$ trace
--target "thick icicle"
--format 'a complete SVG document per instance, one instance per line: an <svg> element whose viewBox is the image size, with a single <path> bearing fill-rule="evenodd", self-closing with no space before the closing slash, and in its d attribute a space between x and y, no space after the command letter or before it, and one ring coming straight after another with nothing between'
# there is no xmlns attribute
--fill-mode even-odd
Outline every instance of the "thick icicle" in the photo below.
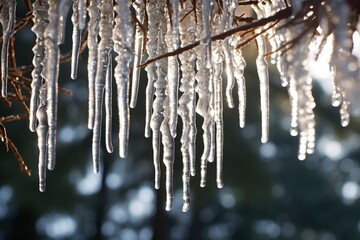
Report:
<svg viewBox="0 0 360 240"><path fill-rule="evenodd" d="M45 75L47 96L47 108L48 132L48 139L47 143L48 147L48 169L52 170L55 166L56 138L57 117L58 87L59 61L60 56L58 42L59 44L59 36L60 16L59 12L62 12L66 1L61 1L55 0L51 2L48 13L49 13L49 22L46 28L45 33L45 42L46 56L44 60Z"/></svg>
<svg viewBox="0 0 360 240"><path fill-rule="evenodd" d="M80 27L80 18L83 18L80 14L79 4L80 0L74 0L73 3L72 10L73 8L73 13L71 18L72 24L73 22L72 42L72 47L71 68L71 77L72 79L76 79L77 75L78 62L80 49L80 45L82 36L81 37L82 33Z"/></svg>
<svg viewBox="0 0 360 240"><path fill-rule="evenodd" d="M102 114L103 97L107 70L109 63L110 56L113 46L112 36L113 8L112 0L104 0L100 6L101 17L100 24L99 34L101 39L99 43L98 50L98 61L96 73L95 84L95 115L93 131L92 145L93 165L95 173L99 173L101 132Z"/></svg>
<svg viewBox="0 0 360 240"><path fill-rule="evenodd" d="M140 75L140 70L139 66L142 60L143 45L144 37L143 29L141 28L139 24L143 24L145 16L145 8L144 1L142 0L137 0L133 3L132 7L133 6L136 12L136 16L137 18L140 23L136 23L135 35L134 54L134 60L132 76L131 81L131 91L130 106L131 108L135 108L137 101L139 85Z"/></svg>
<svg viewBox="0 0 360 240"><path fill-rule="evenodd" d="M146 10L148 14L148 27L146 48L149 60L156 56L157 42L158 31L159 23L159 5L157 0L149 0L146 5ZM151 133L150 123L151 119L152 111L152 107L154 91L154 83L157 78L156 73L156 67L154 63L151 63L144 68L147 72L147 77L148 81L146 89L146 99L145 122L145 137L150 137Z"/></svg>
<svg viewBox="0 0 360 240"><path fill-rule="evenodd" d="M4 0L0 2L1 6L0 19L0 21L2 28L2 38L1 61L1 82L2 86L1 91L2 97L6 98L7 96L7 89L8 67L8 51L9 47L10 39L14 31L15 18L16 6L16 1L14 0Z"/></svg>
<svg viewBox="0 0 360 240"><path fill-rule="evenodd" d="M107 68L105 84L105 140L106 148L109 153L113 153L112 134L112 83L113 75L112 68L113 70L112 63L112 59L110 56L109 60L109 64Z"/></svg>
<svg viewBox="0 0 360 240"><path fill-rule="evenodd" d="M131 13L129 7L129 0L116 0L115 10L117 14L115 21L115 25L113 33L114 45L114 51L118 54L115 59L117 63L115 70L115 76L117 87L117 102L119 114L119 154L121 158L125 158L128 150L129 130L130 121L129 108L129 82L130 68L129 66L133 59L133 27L131 21Z"/></svg>
<svg viewBox="0 0 360 240"><path fill-rule="evenodd" d="M160 146L161 142L160 131L160 127L164 118L164 106L165 93L167 86L167 81L165 80L167 71L167 59L161 59L156 62L156 72L157 78L154 84L155 92L155 97L154 101L152 105L153 109L150 125L152 132L152 138L153 158L155 173L154 172L155 180L155 188L158 189L160 188L160 177L161 173L160 168ZM165 14L166 13L162 12L165 6L164 0L159 7L160 14L159 15L159 28L157 40L157 47L156 52L160 55L166 53L165 33L166 35L166 19Z"/></svg>
<svg viewBox="0 0 360 240"><path fill-rule="evenodd" d="M168 68L167 72L168 72L167 76L168 80L168 92L170 108L169 124L171 135L174 139L176 137L176 133L178 116L178 111L177 113L178 105L178 97L179 75L179 67L177 55L175 56L168 56ZM179 4L178 0L171 1L172 11L171 16L172 22L168 18L167 25L167 33L165 38L167 46L167 51L171 52L177 49L179 45L179 21L178 10Z"/></svg>
<svg viewBox="0 0 360 240"><path fill-rule="evenodd" d="M38 0L33 3L33 8L34 24L32 30L36 35L36 41L35 45L32 50L34 54L33 61L32 61L34 68L32 72L31 95L30 102L30 106L29 127L30 131L35 132L36 130L36 112L38 108L38 103L39 93L43 78L42 78L41 74L43 70L42 62L44 58L45 54L44 39L45 38L44 33L47 25L46 22L48 18L48 9L49 5L47 0Z"/></svg>
<svg viewBox="0 0 360 240"><path fill-rule="evenodd" d="M183 199L184 203L182 211L187 212L190 206L190 170L192 175L195 175L195 149L194 149L196 133L195 110L195 71L194 67L196 58L195 51L192 49L179 55L182 74L180 90L183 93L179 100L179 106L178 111L183 123L181 139L181 147L183 167L182 177L183 187ZM195 41L196 26L192 24L195 21L193 13L187 14L192 10L193 6L189 1L183 3L184 7L181 11L182 20L180 23L180 34L181 46L187 46Z"/></svg>
<svg viewBox="0 0 360 240"><path fill-rule="evenodd" d="M100 0L90 0L90 4L88 7L89 18L88 27L88 46L89 52L87 68L88 74L88 128L93 129L94 122L95 104L95 82L97 62L98 41L97 39L99 31L100 12L98 6Z"/></svg>
<svg viewBox="0 0 360 240"><path fill-rule="evenodd" d="M259 78L260 86L260 96L261 118L261 124L262 128L261 143L267 143L269 136L269 80L268 65L266 59L265 60L266 48L265 38L262 34L256 37L256 41L258 49L258 55L256 61L257 70ZM262 6L254 6L254 9L259 19L263 18L263 10L259 8ZM257 32L261 30L257 30Z"/></svg>
<svg viewBox="0 0 360 240"><path fill-rule="evenodd" d="M47 138L48 126L46 108L46 84L42 85L42 86L40 90L39 99L39 105L36 114L36 116L38 123L36 130L38 138L39 158L38 163L39 185L39 190L44 193L46 186L46 181L47 159Z"/></svg>

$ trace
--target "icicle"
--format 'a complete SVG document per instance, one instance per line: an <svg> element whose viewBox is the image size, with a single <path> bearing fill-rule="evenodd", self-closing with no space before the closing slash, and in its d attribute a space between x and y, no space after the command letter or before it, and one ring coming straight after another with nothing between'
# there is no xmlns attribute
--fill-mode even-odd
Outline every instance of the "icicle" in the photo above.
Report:
<svg viewBox="0 0 360 240"><path fill-rule="evenodd" d="M46 179L47 157L47 138L48 126L46 108L46 86L45 84L41 87L39 97L40 98L39 102L39 106L36 113L36 116L38 123L36 130L38 138L39 158L38 163L39 185L39 189L42 193L43 192L45 191L46 183Z"/></svg>
<svg viewBox="0 0 360 240"><path fill-rule="evenodd" d="M158 29L159 19L159 6L158 1L154 0L149 0L146 5L146 10L148 14L148 27L146 48L149 60L150 59L156 56ZM147 72L148 83L146 89L146 99L145 122L145 137L150 137L151 130L150 125L152 110L152 106L154 91L154 83L157 77L156 74L156 67L154 63L151 63L144 68Z"/></svg>
<svg viewBox="0 0 360 240"><path fill-rule="evenodd" d="M168 60L167 77L166 75L165 81L167 82L165 92L165 98L163 104L164 111L163 114L164 118L161 124L160 129L162 135L163 155L163 162L165 166L166 170L166 185L165 183L166 191L166 205L165 209L168 211L171 209L173 200L173 172L175 143L173 134L174 134L172 127L173 127L171 120L173 121L171 113L173 110L173 102L174 92L172 92L174 87L174 81L176 81L177 75L177 60L173 57L169 57ZM165 40L167 48L167 51L172 51L169 49L173 49L172 34L168 9L165 7L167 3L163 0L159 4L159 9L164 9L164 14L162 14L166 16L167 31L165 35ZM176 74L176 78L175 76L171 74Z"/></svg>
<svg viewBox="0 0 360 240"><path fill-rule="evenodd" d="M82 19L82 17L80 14L79 4L79 0L74 0L72 10L73 8L73 14L71 18L73 24L72 41L72 47L71 68L71 77L72 79L76 79L77 75L78 62L80 49L81 38L82 38L81 34L80 23L80 19Z"/></svg>
<svg viewBox="0 0 360 240"><path fill-rule="evenodd" d="M172 33L172 39L173 47L174 49L178 49L180 44L179 33L179 0L172 0L171 3L171 11Z"/></svg>
<svg viewBox="0 0 360 240"><path fill-rule="evenodd" d="M242 55L241 49L237 47L240 43L239 35L238 37L235 33L234 35L230 36L228 41L231 49L230 48L231 53L233 68L233 74L236 80L239 103L238 109L239 111L239 125L242 129L245 125L246 101L246 87L245 82L244 71L246 63ZM237 0L232 0L229 6L230 19L229 22L232 23L234 22L233 17L234 19L236 9L238 5ZM234 24L231 25L234 27Z"/></svg>
<svg viewBox="0 0 360 240"><path fill-rule="evenodd" d="M289 64L288 74L290 78L288 87L292 110L291 111L291 134L294 135L299 133L299 143L298 160L304 160L307 154L313 154L315 147L315 118L313 110L315 106L315 103L312 94L312 80L309 74L308 59L309 49L301 46L309 46L311 39L308 33L298 40L299 42L288 51L286 60ZM296 25L287 30L287 40L291 41L303 33L303 25Z"/></svg>
<svg viewBox="0 0 360 240"><path fill-rule="evenodd" d="M100 12L98 8L99 0L90 0L90 4L88 7L89 18L88 29L88 46L89 52L87 68L88 72L88 128L93 129L94 122L95 102L95 83L97 60L98 43L97 39L99 31Z"/></svg>
<svg viewBox="0 0 360 240"><path fill-rule="evenodd" d="M236 46L233 51L234 69L235 67L234 75L237 81L238 94L239 102L239 108L238 106L239 112L239 124L240 128L244 128L245 126L246 105L246 87L244 73L244 69L246 65L246 63L242 55L242 53L240 49L236 49Z"/></svg>
<svg viewBox="0 0 360 240"><path fill-rule="evenodd" d="M218 189L223 187L223 129L223 111L222 84L222 80L221 76L222 72L223 57L221 53L221 47L219 42L213 45L213 62L214 76L213 76L215 95L215 113L216 135L216 161L217 165L216 178Z"/></svg>
<svg viewBox="0 0 360 240"><path fill-rule="evenodd" d="M105 87L105 139L106 147L108 152L111 153L113 152L112 135L112 80L113 76L112 69L112 59L110 56L106 74Z"/></svg>
<svg viewBox="0 0 360 240"><path fill-rule="evenodd" d="M343 92L342 94L341 90L339 86L337 86L335 76L335 71L334 67L330 67L330 72L332 85L333 89L332 94L332 106L337 107L341 105L343 97Z"/></svg>
<svg viewBox="0 0 360 240"><path fill-rule="evenodd" d="M355 26L352 27L349 21L352 17L352 12L347 2L338 7L338 1L332 0L328 3L333 10L336 18L330 20L334 22L334 27L333 34L334 38L333 47L333 52L331 57L330 64L333 67L335 75L333 80L336 91L340 90L342 101L341 110L340 108L341 122L342 126L346 126L349 124L351 111L359 111L360 107L358 97L360 94L360 86L357 80L358 80L360 73L360 65L358 59L352 54L353 46L353 34L355 30ZM352 109L350 112L350 105Z"/></svg>
<svg viewBox="0 0 360 240"><path fill-rule="evenodd" d="M59 10L59 29L58 33L59 33L58 39L58 43L59 45L64 43L66 30L65 31L67 17L70 9L71 7L71 3L74 1L72 0L60 0L60 3L62 7Z"/></svg>
<svg viewBox="0 0 360 240"><path fill-rule="evenodd" d="M229 36L222 41L222 49L224 56L225 64L226 78L227 82L226 89L226 98L229 109L234 107L234 103L232 95L232 91L235 84L234 70L233 67L233 61L231 53L231 48L229 44ZM234 11L231 7L231 3L227 0L223 1L222 10L221 24L222 28L219 32L224 32L230 29L230 22L234 22L233 16L230 12L230 11Z"/></svg>
<svg viewBox="0 0 360 240"><path fill-rule="evenodd" d="M178 97L179 75L179 66L177 56L168 56L168 68L167 72L168 84L169 87L168 92L170 108L170 120L169 120L171 136L174 138L176 137L176 133L178 116L177 110L178 106ZM178 8L178 0L174 0L172 3L172 11L171 15L172 19L172 26L169 18L167 24L167 32L165 40L167 45L167 51L171 52L177 49L179 45L179 31Z"/></svg>
<svg viewBox="0 0 360 240"><path fill-rule="evenodd" d="M299 110L298 101L298 92L296 84L296 79L294 78L290 78L288 87L288 91L290 99L291 111L291 115L290 134L293 136L297 136L298 134L298 108Z"/></svg>
<svg viewBox="0 0 360 240"><path fill-rule="evenodd" d="M153 158L155 173L155 188L158 189L160 188L160 174L161 176L160 167L160 127L164 119L164 105L165 93L167 85L166 77L167 67L167 59L161 59L155 63L156 67L156 72L157 78L154 84L155 90L155 98L152 106L153 108L153 112L151 118L150 126L152 131L152 138ZM165 41L166 27L166 19L165 14L166 13L162 12L165 6L163 1L159 3L163 4L158 8L161 13L157 16L159 16L159 31L157 31L157 47L156 52L160 55L166 53L166 45Z"/></svg>
<svg viewBox="0 0 360 240"><path fill-rule="evenodd" d="M109 60L111 52L113 47L112 35L113 7L112 0L104 0L100 6L101 17L100 24L99 34L101 39L99 43L98 50L98 61L96 73L95 86L95 115L93 133L92 146L93 162L94 172L98 173L99 169L100 155L101 127L102 117L102 113L103 97L107 68L109 64Z"/></svg>
<svg viewBox="0 0 360 240"><path fill-rule="evenodd" d="M16 1L14 0L10 0L4 1L4 0L0 2L1 3L0 22L2 26L2 38L1 61L1 81L2 87L1 92L3 97L6 98L7 96L7 89L8 67L8 56L9 42L12 35L14 31L15 18L16 6Z"/></svg>
<svg viewBox="0 0 360 240"><path fill-rule="evenodd" d="M288 67L287 60L286 61L287 55L287 51L281 51L278 49L283 47L287 44L286 37L286 28L282 27L276 27L279 26L283 26L287 20L280 20L277 25L267 30L268 39L271 47L271 63L276 63L277 68L280 75L281 83L282 87L287 87L289 83L289 79L287 71ZM277 1L273 2L266 2L265 7L265 16L267 17L271 16L281 10L286 9L286 2L282 1Z"/></svg>
<svg viewBox="0 0 360 240"><path fill-rule="evenodd" d="M119 117L119 154L121 158L126 157L128 149L129 129L130 122L129 107L129 84L128 84L130 72L129 64L133 61L133 29L131 21L131 15L128 0L116 0L117 4L115 8L117 15L115 19L115 25L113 34L114 44L114 50L118 55L115 59L117 63L115 70L115 76L117 87L117 93Z"/></svg>
<svg viewBox="0 0 360 240"><path fill-rule="evenodd" d="M172 207L173 197L173 176L174 154L174 146L175 144L174 139L171 135L171 131L169 125L170 118L169 117L170 113L170 109L169 98L167 95L164 101L164 119L161 125L160 129L162 134L163 154L163 162L166 168L166 180L165 184L166 190L166 208L165 206L166 211L170 211Z"/></svg>
<svg viewBox="0 0 360 240"><path fill-rule="evenodd" d="M143 45L144 37L143 29L139 26L139 24L143 24L145 16L145 7L143 1L144 0L138 0L134 2L132 6L133 6L136 12L136 16L138 20L141 23L136 23L135 37L134 56L134 60L132 76L131 83L131 93L130 106L131 108L135 108L137 100L139 86L140 70L139 66L142 60Z"/></svg>
<svg viewBox="0 0 360 240"><path fill-rule="evenodd" d="M59 62L59 36L60 16L59 12L63 12L64 5L66 1L60 1L55 0L51 2L48 13L49 13L49 22L46 28L45 33L45 42L46 56L44 59L45 72L44 75L46 80L47 102L47 108L48 132L48 169L50 170L54 169L55 165L56 139L57 111L58 94L57 90L58 86Z"/></svg>
<svg viewBox="0 0 360 240"><path fill-rule="evenodd" d="M215 158L216 152L216 131L214 119L215 119L214 113L215 109L214 98L214 91L213 87L210 88L211 93L210 108L212 112L213 116L212 115L212 120L210 124L210 148L209 155L207 160L210 162L213 162ZM213 82L211 80L211 87L213 84ZM212 77L211 78L212 80Z"/></svg>
<svg viewBox="0 0 360 240"><path fill-rule="evenodd" d="M267 62L265 58L266 48L265 38L263 35L259 35L256 39L258 50L258 56L256 60L256 65L260 83L260 90L261 124L262 128L261 143L267 143L269 136L269 79L268 66ZM253 8L256 13L259 19L263 18L263 13L259 6L254 6ZM261 30L256 30L259 31Z"/></svg>
<svg viewBox="0 0 360 240"><path fill-rule="evenodd" d="M211 132L210 134L211 123L213 120L213 116L210 110L210 92L209 87L210 77L210 73L209 69L206 65L206 50L202 45L195 48L196 58L196 67L197 71L195 77L197 84L196 92L198 93L198 99L196 107L196 112L204 119L202 124L203 134L203 139L204 149L201 158L200 173L201 175L200 186L203 187L206 185L207 162L210 154L211 146ZM204 28L203 16L202 1L196 1L197 22L196 35L196 39L201 41L203 37L202 33Z"/></svg>
<svg viewBox="0 0 360 240"><path fill-rule="evenodd" d="M36 130L36 113L38 106L38 102L40 87L42 83L42 78L41 74L43 70L42 62L44 58L45 54L44 39L44 33L47 25L46 21L48 17L48 9L49 5L46 0L38 0L33 3L33 8L34 24L32 30L36 35L36 42L33 48L34 57L32 62L34 67L32 74L31 92L30 105L29 127L30 131L35 132Z"/></svg>
<svg viewBox="0 0 360 240"><path fill-rule="evenodd" d="M163 113L164 109L163 107L165 96L165 91L167 84L165 80L166 72L167 65L165 60L160 60L156 63L157 67L157 73L158 77L154 85L155 89L156 89L155 94L155 99L153 103L153 111L150 126L152 130L152 139L153 153L153 157L155 172L155 188L158 189L160 188L160 127L162 122L164 118ZM163 46L161 41L159 39L158 47L160 53L164 52Z"/></svg>
<svg viewBox="0 0 360 240"><path fill-rule="evenodd" d="M212 131L215 136L213 136L215 140L214 144L216 164L216 180L218 188L222 188L224 184L223 183L223 140L224 142L223 133L223 96L222 92L223 90L222 83L223 79L222 78L224 57L223 50L223 43L219 41L215 41L212 45L212 67L213 73L212 77L213 87L212 91L213 91L214 124L214 128ZM223 11L222 17L217 13L213 16L212 34L216 35L224 31L225 29L226 22L223 18L228 18L228 15L223 13L227 11ZM217 12L215 9L214 12Z"/></svg>
<svg viewBox="0 0 360 240"><path fill-rule="evenodd" d="M195 71L194 67L196 58L194 50L192 49L179 55L182 74L180 90L183 93L179 100L179 105L178 112L182 119L183 124L181 139L181 147L183 167L182 177L183 187L183 198L184 204L182 210L184 212L188 211L190 204L190 170L193 177L195 174L195 155L194 148L196 132L195 113ZM187 46L195 41L195 35L196 27L192 23L195 21L193 13L187 14L192 10L193 6L189 1L182 3L185 5L181 11L182 20L180 23L180 34L181 46Z"/></svg>
<svg viewBox="0 0 360 240"><path fill-rule="evenodd" d="M229 40L228 38L222 42L222 46L225 60L226 78L227 79L226 92L226 98L229 109L234 107L234 103L232 95L232 91L235 84L235 79L233 65L232 56L230 51Z"/></svg>
<svg viewBox="0 0 360 240"><path fill-rule="evenodd" d="M348 126L348 125L350 121L350 113L349 109L350 107L350 103L347 101L343 101L340 109L341 125L344 127Z"/></svg>

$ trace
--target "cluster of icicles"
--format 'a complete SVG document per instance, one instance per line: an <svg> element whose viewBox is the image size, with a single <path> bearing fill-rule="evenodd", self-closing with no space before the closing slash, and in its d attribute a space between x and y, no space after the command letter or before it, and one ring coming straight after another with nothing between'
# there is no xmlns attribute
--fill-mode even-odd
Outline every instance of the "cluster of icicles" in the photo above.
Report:
<svg viewBox="0 0 360 240"><path fill-rule="evenodd" d="M175 144L179 115L182 122L181 140L183 193L183 212L190 208L190 177L196 174L195 147L197 113L202 119L203 152L200 161L201 187L206 185L207 162L216 162L216 181L219 188L223 187L223 98L230 108L234 107L232 93L234 85L237 84L239 119L240 128L245 126L246 90L244 75L245 62L238 46L249 40L248 36L242 37L238 34L229 34L221 38L213 38L238 27L236 19L247 1L235 0L170 0L36 0L33 4L33 31L37 36L34 51L30 111L30 130L38 132L40 192L45 190L46 169L53 169L55 162L59 61L59 45L63 43L66 18L71 7L73 28L72 45L71 78L76 79L80 48L83 36L87 31L88 63L88 128L93 130L92 150L94 171L99 172L101 130L103 115L103 105L105 105L105 138L107 151L112 153L112 80L116 80L119 127L119 154L122 159L127 155L130 122L129 109L135 107L138 95L140 66L146 55L148 60L195 44L191 48L148 63L145 67L147 73L145 137L152 137L156 190L160 187L160 159L165 164L166 210L171 210L173 195L173 171ZM259 22L269 19L267 23L258 25L253 33L258 47L256 62L260 86L262 135L260 140L265 143L269 137L269 79L266 53L271 52L271 62L276 64L281 76L282 85L288 89L291 105L291 135L300 135L298 158L302 160L315 149L315 136L314 99L312 95L312 82L308 67L309 45L315 37L306 24L310 18L316 18L319 23L320 34L315 38L325 39L328 35L332 38L333 52L329 61L333 75L333 106L340 106L341 122L344 127L349 123L349 106L360 90L353 84L359 77L359 63L352 53L352 35L356 28L351 28L348 23L350 11L345 1L330 0L326 1L276 0L249 4L253 9ZM3 44L1 53L2 85L2 97L7 96L7 52L9 41L14 29L16 0L2 0L0 18L3 31ZM294 17L306 8L307 13L300 20ZM113 77L113 52L116 63ZM329 26L336 21L330 35ZM286 47L296 39L296 44ZM271 17L278 14L279 20ZM266 50L267 42L271 49Z"/></svg>

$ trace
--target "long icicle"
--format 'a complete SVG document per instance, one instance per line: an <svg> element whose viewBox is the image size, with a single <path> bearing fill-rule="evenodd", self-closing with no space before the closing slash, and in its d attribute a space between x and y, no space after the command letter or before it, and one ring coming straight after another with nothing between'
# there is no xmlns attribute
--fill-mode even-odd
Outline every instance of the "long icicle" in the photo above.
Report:
<svg viewBox="0 0 360 240"><path fill-rule="evenodd" d="M114 45L114 51L118 54L115 59L117 63L115 70L115 76L117 87L117 93L119 117L119 154L121 158L125 158L128 152L129 130L130 121L129 104L129 84L130 66L129 66L133 59L133 29L131 21L131 15L129 7L129 0L116 0L115 10L118 16L115 19L115 25L113 33Z"/></svg>
<svg viewBox="0 0 360 240"><path fill-rule="evenodd" d="M224 140L223 133L223 104L222 83L223 79L222 78L224 57L222 45L222 42L216 40L212 45L212 63L213 77L212 75L214 98L214 111L215 133L215 145L216 149L215 153L216 165L216 182L218 188L222 188L224 184L223 181L223 144ZM215 14L213 18L212 32L215 34L225 31L225 22L222 18L226 17L228 16L223 14L221 19L219 14ZM215 24L219 22L221 24Z"/></svg>
<svg viewBox="0 0 360 240"><path fill-rule="evenodd" d="M156 70L157 78L154 84L155 90L155 98L152 105L153 109L150 125L152 132L152 141L153 155L155 187L156 189L160 189L160 178L161 174L160 161L160 151L161 137L160 128L162 123L164 119L164 101L166 96L165 93L167 86L166 76L167 68L167 59L161 59L155 63L156 65ZM165 33L166 35L166 18L164 14L159 14L159 28L157 40L157 48L156 52L160 55L166 53ZM162 9L163 6L160 6L159 10Z"/></svg>
<svg viewBox="0 0 360 240"><path fill-rule="evenodd" d="M2 97L6 98L7 96L8 61L8 51L9 47L10 39L14 31L15 18L16 6L16 1L14 0L8 0L4 1L4 0L1 2L2 8L0 14L0 22L2 26L2 32L3 30L2 38L1 61L1 82L2 86L1 91Z"/></svg>
<svg viewBox="0 0 360 240"><path fill-rule="evenodd" d="M160 129L162 135L163 155L163 162L165 166L166 170L165 178L166 178L165 186L166 190L166 204L165 208L168 212L172 208L173 198L173 175L174 157L175 143L174 139L172 135L170 122L171 120L171 106L170 94L171 89L170 85L170 81L174 80L170 74L174 73L169 69L174 66L171 64L175 64L173 58L172 60L168 59L168 70L166 78L167 86L165 92L166 96L163 104L164 108L164 119L161 124ZM168 50L173 49L172 42L172 31L170 22L168 9L166 7L162 8L159 9L164 9L164 15L167 16L167 30L165 38L166 43ZM161 0L163 6L165 6L165 0Z"/></svg>
<svg viewBox="0 0 360 240"><path fill-rule="evenodd" d="M160 11L158 1L156 0L149 0L146 5L146 10L148 14L148 27L146 48L148 57L150 59L156 56L158 29L159 24L158 13ZM150 137L151 133L151 129L150 125L152 112L152 107L154 91L154 83L157 77L156 74L156 67L154 63L151 63L144 68L147 72L147 76L148 82L146 87L146 91L145 96L146 94L145 121L145 137Z"/></svg>
<svg viewBox="0 0 360 240"><path fill-rule="evenodd" d="M269 136L269 79L268 66L267 62L265 58L266 51L265 38L262 34L256 37L256 41L258 49L258 56L256 60L257 71L258 73L260 85L260 97L261 119L261 130L262 128L261 141L263 143L267 143ZM253 5L253 8L257 15L258 19L263 18L263 10L259 8L262 6Z"/></svg>
<svg viewBox="0 0 360 240"><path fill-rule="evenodd" d="M35 132L36 130L36 123L37 119L36 114L38 107L39 92L43 79L41 75L43 68L42 62L45 56L45 49L44 44L45 38L44 33L47 25L46 21L48 17L48 11L49 5L47 0L38 0L33 3L33 8L34 24L32 30L36 35L36 41L35 45L32 50L34 54L33 61L32 61L34 68L31 74L32 76L31 91L30 106L29 127L30 131Z"/></svg>
<svg viewBox="0 0 360 240"><path fill-rule="evenodd" d="M92 145L93 165L95 174L99 172L100 160L100 150L102 118L102 114L103 98L107 69L109 65L109 60L110 56L113 46L112 35L113 7L112 0L104 0L100 6L101 17L100 24L99 34L101 39L98 48L98 60L95 83L95 115L93 131Z"/></svg>
<svg viewBox="0 0 360 240"><path fill-rule="evenodd" d="M183 206L182 211L185 212L189 210L190 206L190 170L195 175L195 157L193 145L195 141L196 125L194 121L195 107L195 71L194 67L195 61L195 51L192 49L179 55L182 74L180 90L183 93L179 100L179 106L178 111L183 123L181 139L181 147L183 167L182 175L183 189ZM182 20L180 23L180 34L181 46L186 46L195 41L195 36L196 26L193 25L194 20L194 14L188 14L194 6L188 1L184 3L184 7L181 11ZM193 127L195 127L195 131L194 133Z"/></svg>
<svg viewBox="0 0 360 240"><path fill-rule="evenodd" d="M47 108L48 132L48 138L47 142L48 150L48 169L50 170L54 169L55 165L56 141L57 113L58 93L57 89L58 89L59 61L60 56L58 42L59 44L59 19L60 13L63 9L64 6L62 1L55 0L51 2L49 9L49 23L46 28L45 33L45 37L46 59L45 66L46 70L45 75L46 82L47 100Z"/></svg>
<svg viewBox="0 0 360 240"><path fill-rule="evenodd" d="M178 98L179 76L179 66L178 59L177 55L168 57L168 78L169 90L170 118L169 123L170 127L171 135L174 139L176 137L176 133L178 117L178 111L177 113L178 105ZM171 3L171 24L168 25L168 31L171 31L171 35L169 34L166 40L168 51L169 52L176 50L179 46L179 9L178 11L179 4L179 0L172 0Z"/></svg>
<svg viewBox="0 0 360 240"><path fill-rule="evenodd" d="M88 40L87 42L89 51L87 68L88 74L88 128L93 129L94 122L95 106L95 83L96 71L98 59L97 60L98 44L98 39L97 41L99 31L100 13L98 6L100 0L90 0L90 3L88 7L89 20L88 25Z"/></svg>

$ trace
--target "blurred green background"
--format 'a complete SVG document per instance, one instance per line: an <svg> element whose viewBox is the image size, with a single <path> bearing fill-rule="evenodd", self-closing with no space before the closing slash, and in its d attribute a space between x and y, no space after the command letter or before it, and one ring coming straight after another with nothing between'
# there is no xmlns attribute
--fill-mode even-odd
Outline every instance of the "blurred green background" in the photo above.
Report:
<svg viewBox="0 0 360 240"><path fill-rule="evenodd" d="M87 77L86 68L87 50L81 54L78 78L75 82L70 79L70 63L61 65L59 85L73 92L72 96L59 94L57 163L55 170L47 172L47 189L44 194L38 191L36 134L29 132L27 119L5 124L9 136L17 146L25 161L32 170L32 177L27 177L20 171L14 155L6 152L4 146L0 145L0 239L138 239L142 240L153 239L235 239L254 240L277 239L308 240L347 240L360 239L360 209L359 200L360 162L359 119L353 118L348 128L341 128L338 109L331 107L330 95L315 81L313 90L317 105L315 109L316 117L317 145L316 152L304 161L297 160L298 138L289 135L290 111L287 89L281 87L279 77L271 64L270 115L270 141L265 144L260 144L260 131L259 90L252 45L245 50L247 61L246 73L247 97L246 128L238 128L238 109L228 109L224 102L224 175L225 187L217 190L215 182L215 163L208 164L208 179L206 188L200 188L200 164L197 162L197 175L191 178L191 207L188 213L181 212L182 202L181 176L182 168L179 138L177 142L175 169L175 196L173 209L169 212L164 212L165 194L163 176L160 190L154 190L151 140L144 137L144 94L147 81L144 71L142 74L138 106L131 111L130 151L127 159L120 159L117 154L117 147L114 154L108 154L103 146L101 172L95 175L92 170L91 147L91 131L87 129ZM33 55L31 49L36 38L28 26L16 34L15 48L18 65L30 65ZM197 161L202 151L201 128L202 119L198 115ZM69 27L65 45L60 47L63 54L70 50L71 27ZM114 147L117 146L117 118L114 114ZM9 110L2 101L0 106L3 117L9 114ZM20 0L17 16L26 15ZM21 112L20 106L14 106L11 113ZM181 135L181 120L178 130ZM113 105L115 114L118 108Z"/></svg>

